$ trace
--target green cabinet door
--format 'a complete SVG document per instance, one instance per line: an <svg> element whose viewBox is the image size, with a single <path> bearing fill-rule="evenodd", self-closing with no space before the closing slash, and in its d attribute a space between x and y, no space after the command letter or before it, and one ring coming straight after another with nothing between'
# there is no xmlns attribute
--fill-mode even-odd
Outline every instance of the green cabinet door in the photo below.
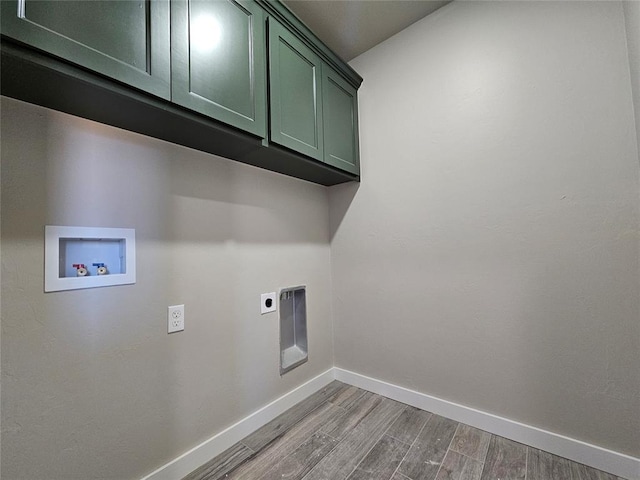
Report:
<svg viewBox="0 0 640 480"><path fill-rule="evenodd" d="M3 35L91 70L166 99L170 98L170 16L168 0L130 0L122 1L100 0L87 1L25 0L1 0L0 5L0 29Z"/></svg>
<svg viewBox="0 0 640 480"><path fill-rule="evenodd" d="M333 166L354 174L359 174L359 154L358 121L357 90L347 82L336 72L326 65L323 65L323 113L324 135L324 161Z"/></svg>
<svg viewBox="0 0 640 480"><path fill-rule="evenodd" d="M270 137L271 141L321 161L323 157L322 92L321 87L321 59L295 36L272 18L269 18L269 67L270 119Z"/></svg>
<svg viewBox="0 0 640 480"><path fill-rule="evenodd" d="M172 25L172 101L176 103L261 137L266 137L266 91L264 13L256 3L249 1L219 0L174 0L171 7Z"/></svg>

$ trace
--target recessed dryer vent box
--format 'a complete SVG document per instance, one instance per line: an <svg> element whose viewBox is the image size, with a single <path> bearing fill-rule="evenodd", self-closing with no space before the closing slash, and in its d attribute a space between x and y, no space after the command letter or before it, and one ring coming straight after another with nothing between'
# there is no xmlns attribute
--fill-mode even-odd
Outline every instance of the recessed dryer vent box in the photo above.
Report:
<svg viewBox="0 0 640 480"><path fill-rule="evenodd" d="M135 229L62 226L45 226L45 292L90 288L136 283L135 253Z"/></svg>
<svg viewBox="0 0 640 480"><path fill-rule="evenodd" d="M280 295L280 375L284 374L308 360L307 326L306 319L306 287L300 286L281 290Z"/></svg>

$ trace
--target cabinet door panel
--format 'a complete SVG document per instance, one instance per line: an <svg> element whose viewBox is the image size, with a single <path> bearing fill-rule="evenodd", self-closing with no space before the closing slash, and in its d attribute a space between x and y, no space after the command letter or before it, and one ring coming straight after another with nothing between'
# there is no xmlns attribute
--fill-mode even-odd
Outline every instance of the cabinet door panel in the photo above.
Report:
<svg viewBox="0 0 640 480"><path fill-rule="evenodd" d="M322 93L320 86L321 78L321 60L296 37L279 24L269 19L269 61L271 116L270 136L272 141L319 160L323 159Z"/></svg>
<svg viewBox="0 0 640 480"><path fill-rule="evenodd" d="M172 101L262 137L266 136L266 85L264 56L264 19L262 10L253 2L239 2L231 0L177 0L172 5Z"/></svg>
<svg viewBox="0 0 640 480"><path fill-rule="evenodd" d="M357 91L336 73L325 66L323 70L323 100L324 144L324 161L331 165L355 174L359 174L358 110L357 103Z"/></svg>
<svg viewBox="0 0 640 480"><path fill-rule="evenodd" d="M99 0L85 1L67 0L63 1L47 0L2 0L2 34L41 50L148 92L168 99L170 95L169 6L167 0L139 0L119 1Z"/></svg>

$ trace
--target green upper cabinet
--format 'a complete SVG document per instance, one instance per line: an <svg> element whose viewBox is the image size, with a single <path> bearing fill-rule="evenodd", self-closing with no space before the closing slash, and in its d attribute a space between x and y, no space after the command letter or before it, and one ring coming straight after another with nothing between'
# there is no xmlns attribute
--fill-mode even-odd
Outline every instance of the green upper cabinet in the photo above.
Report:
<svg viewBox="0 0 640 480"><path fill-rule="evenodd" d="M358 116L357 89L306 45L301 39L274 19L269 17L269 87L270 109L270 140L291 149L354 175L359 175Z"/></svg>
<svg viewBox="0 0 640 480"><path fill-rule="evenodd" d="M270 17L269 22L269 51L270 137L271 141L284 146L318 160L323 161L323 127L322 118L321 59L297 37Z"/></svg>
<svg viewBox="0 0 640 480"><path fill-rule="evenodd" d="M28 45L129 85L166 99L170 99L170 12L168 0L132 0L122 1L100 0L87 1L23 0L0 0L1 33Z"/></svg>
<svg viewBox="0 0 640 480"><path fill-rule="evenodd" d="M358 115L357 91L363 79L333 52L279 0L0 0L0 57L2 61L0 94L190 147L324 185L359 180Z"/></svg>
<svg viewBox="0 0 640 480"><path fill-rule="evenodd" d="M359 171L358 109L357 102L357 90L334 71L325 65L323 69L323 113L324 135L324 161L333 166L357 175Z"/></svg>
<svg viewBox="0 0 640 480"><path fill-rule="evenodd" d="M179 104L263 138L266 136L266 104L265 35L263 10L255 3L250 1L218 0L174 0L171 5L171 19L172 101Z"/></svg>

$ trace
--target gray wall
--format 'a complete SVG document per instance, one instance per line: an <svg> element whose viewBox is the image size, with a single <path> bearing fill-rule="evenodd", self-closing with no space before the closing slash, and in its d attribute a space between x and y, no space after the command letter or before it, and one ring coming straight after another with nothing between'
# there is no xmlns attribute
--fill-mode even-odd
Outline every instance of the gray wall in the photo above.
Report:
<svg viewBox="0 0 640 480"><path fill-rule="evenodd" d="M3 98L1 107L2 161L2 479L138 478L332 365L331 291L333 274L336 365L626 453L639 456L640 356L638 161L629 76L638 84L637 54L625 40L636 38L637 5L616 3L460 3L455 2L352 62L365 79L360 98L363 183L326 189L127 132ZM43 226L47 224L134 227L138 242L137 285L43 294ZM302 282L309 286L310 362L281 378L278 374L277 316L257 314L259 293ZM166 335L166 306L186 303L186 332Z"/></svg>
<svg viewBox="0 0 640 480"><path fill-rule="evenodd" d="M618 2L454 2L350 62L365 79L360 96L362 184L332 187L330 198L336 366L625 453L640 456L640 322L638 161L622 4Z"/></svg>
<svg viewBox="0 0 640 480"><path fill-rule="evenodd" d="M327 189L311 184L2 97L2 478L8 480L131 479L143 476L312 377L332 367L330 256ZM43 294L43 227L47 224L136 228L137 240L137 281L136 285ZM259 315L259 295L283 286L308 284L310 362L279 378L278 314ZM167 335L167 305L186 304L186 331Z"/></svg>
<svg viewBox="0 0 640 480"><path fill-rule="evenodd" d="M629 56L630 71L633 95L637 137L640 139L640 2L636 0L628 0L623 2L627 40L627 45Z"/></svg>

